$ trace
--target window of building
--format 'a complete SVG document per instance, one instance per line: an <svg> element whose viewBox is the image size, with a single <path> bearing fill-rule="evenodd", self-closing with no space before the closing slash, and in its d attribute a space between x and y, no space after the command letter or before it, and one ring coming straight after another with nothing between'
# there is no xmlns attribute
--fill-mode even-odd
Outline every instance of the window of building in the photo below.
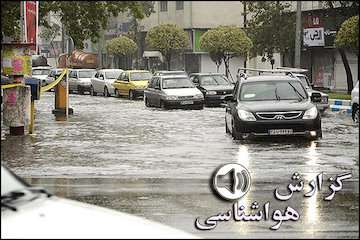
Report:
<svg viewBox="0 0 360 240"><path fill-rule="evenodd" d="M184 1L176 1L176 10L183 10L184 8Z"/></svg>
<svg viewBox="0 0 360 240"><path fill-rule="evenodd" d="M160 11L165 12L167 11L168 3L167 1L160 1Z"/></svg>

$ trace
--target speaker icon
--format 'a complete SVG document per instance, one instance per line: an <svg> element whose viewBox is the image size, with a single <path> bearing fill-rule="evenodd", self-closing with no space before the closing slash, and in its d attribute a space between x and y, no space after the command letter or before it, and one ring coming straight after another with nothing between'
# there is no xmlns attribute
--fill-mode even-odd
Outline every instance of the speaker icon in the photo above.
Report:
<svg viewBox="0 0 360 240"><path fill-rule="evenodd" d="M232 163L233 164L227 164L223 165L217 169L213 176L213 187L220 197L226 200L236 200L241 198L249 191L251 183L250 173L245 167L240 164L236 164ZM230 176L230 187L226 186L222 186L219 180L224 178L226 176Z"/></svg>

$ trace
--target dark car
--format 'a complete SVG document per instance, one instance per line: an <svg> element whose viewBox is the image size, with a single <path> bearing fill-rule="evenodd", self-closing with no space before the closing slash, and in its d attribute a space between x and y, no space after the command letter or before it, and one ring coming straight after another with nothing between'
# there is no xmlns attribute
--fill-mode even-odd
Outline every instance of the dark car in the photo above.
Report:
<svg viewBox="0 0 360 240"><path fill-rule="evenodd" d="M304 137L312 140L322 137L321 118L316 106L312 102L306 90L300 80L296 77L275 75L264 75L239 79L236 83L233 96L227 97L228 103L227 103L225 119L226 128L226 132L231 134L234 139L243 139L259 137L290 136Z"/></svg>
<svg viewBox="0 0 360 240"><path fill-rule="evenodd" d="M225 96L231 96L233 92L234 85L229 82L224 75L216 73L194 73L190 75L190 79L199 90L203 93L205 101L205 106L218 106L225 102Z"/></svg>

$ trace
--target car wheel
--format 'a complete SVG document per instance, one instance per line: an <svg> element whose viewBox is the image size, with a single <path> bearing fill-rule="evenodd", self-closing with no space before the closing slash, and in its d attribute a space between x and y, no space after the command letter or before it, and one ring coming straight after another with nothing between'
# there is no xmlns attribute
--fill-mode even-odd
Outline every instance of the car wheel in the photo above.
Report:
<svg viewBox="0 0 360 240"><path fill-rule="evenodd" d="M84 90L80 87L78 87L78 93L82 95L84 95Z"/></svg>
<svg viewBox="0 0 360 240"><path fill-rule="evenodd" d="M107 87L104 87L104 96L106 97L110 97L109 91L108 91Z"/></svg>
<svg viewBox="0 0 360 240"><path fill-rule="evenodd" d="M134 100L134 94L132 90L130 90L128 96L130 100Z"/></svg>
<svg viewBox="0 0 360 240"><path fill-rule="evenodd" d="M237 132L234 124L234 120L232 118L231 124L232 122L232 131L231 133L234 140L240 140L241 138L240 134Z"/></svg>
<svg viewBox="0 0 360 240"><path fill-rule="evenodd" d="M150 105L148 100L144 95L144 99L145 105L146 107L150 107Z"/></svg>
<svg viewBox="0 0 360 240"><path fill-rule="evenodd" d="M225 119L225 130L228 135L230 132L229 128L228 127L227 121L226 120L226 116Z"/></svg>
<svg viewBox="0 0 360 240"><path fill-rule="evenodd" d="M354 116L352 117L354 122L357 123L359 123L359 107L356 107L356 108L353 114L352 115Z"/></svg>
<svg viewBox="0 0 360 240"><path fill-rule="evenodd" d="M90 95L92 96L96 96L97 95L94 90L93 86L91 86L90 91Z"/></svg>
<svg viewBox="0 0 360 240"><path fill-rule="evenodd" d="M162 109L166 109L166 107L164 101L161 101L160 104L160 108Z"/></svg>
<svg viewBox="0 0 360 240"><path fill-rule="evenodd" d="M120 94L118 90L119 89L115 89L114 91L115 93L115 97L120 98Z"/></svg>

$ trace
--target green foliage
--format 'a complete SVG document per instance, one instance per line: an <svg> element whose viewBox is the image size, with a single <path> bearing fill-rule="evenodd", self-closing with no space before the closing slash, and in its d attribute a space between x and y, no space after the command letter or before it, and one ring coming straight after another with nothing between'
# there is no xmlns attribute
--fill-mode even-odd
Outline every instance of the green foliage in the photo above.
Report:
<svg viewBox="0 0 360 240"><path fill-rule="evenodd" d="M211 58L214 61L218 68L221 64L223 60L227 72L228 70L229 59L236 56L246 56L252 47L252 42L246 34L240 27L234 26L220 26L210 30L203 34L200 39L200 47L205 50L208 51Z"/></svg>
<svg viewBox="0 0 360 240"><path fill-rule="evenodd" d="M248 1L247 4L249 12L251 12L251 17L247 24L246 31L253 42L252 56L260 55L270 60L272 59L275 52L285 53L289 53L294 50L295 36L295 14L290 14L290 4L278 1L266 1L262 2L258 1Z"/></svg>
<svg viewBox="0 0 360 240"><path fill-rule="evenodd" d="M50 27L45 17L50 11L51 11L59 15L60 19L66 30L68 35L72 37L77 48L82 48L84 40L89 39L93 42L95 42L99 39L100 30L106 28L108 20L111 16L116 16L120 13L128 11L136 18L144 18L144 9L142 4L138 1L44 1L40 3L40 23L46 27Z"/></svg>
<svg viewBox="0 0 360 240"><path fill-rule="evenodd" d="M114 55L121 55L126 56L134 54L137 50L137 46L135 42L131 39L125 36L119 36L121 37L114 38L106 42L106 46L105 47L108 53Z"/></svg>
<svg viewBox="0 0 360 240"><path fill-rule="evenodd" d="M170 68L170 60L172 55L176 52L180 52L189 46L189 42L187 33L182 29L173 24L165 24L159 25L154 27L149 30L146 36L145 40L149 47L153 49L161 52L165 57L168 63L168 68Z"/></svg>
<svg viewBox="0 0 360 240"><path fill-rule="evenodd" d="M341 27L336 36L335 43L336 47L341 48L346 48L351 49L357 52L358 52L359 46L359 42L358 44L359 38L359 16L354 16L344 21Z"/></svg>
<svg viewBox="0 0 360 240"><path fill-rule="evenodd" d="M223 57L228 54L235 56L246 56L252 46L252 41L248 38L246 34L240 27L234 26L220 26L210 30L203 34L200 39L200 44L201 48L207 51L215 56L218 55Z"/></svg>
<svg viewBox="0 0 360 240"><path fill-rule="evenodd" d="M1 40L2 42L3 36L13 37L15 39L20 40L20 1L1 1L1 34L2 32Z"/></svg>

